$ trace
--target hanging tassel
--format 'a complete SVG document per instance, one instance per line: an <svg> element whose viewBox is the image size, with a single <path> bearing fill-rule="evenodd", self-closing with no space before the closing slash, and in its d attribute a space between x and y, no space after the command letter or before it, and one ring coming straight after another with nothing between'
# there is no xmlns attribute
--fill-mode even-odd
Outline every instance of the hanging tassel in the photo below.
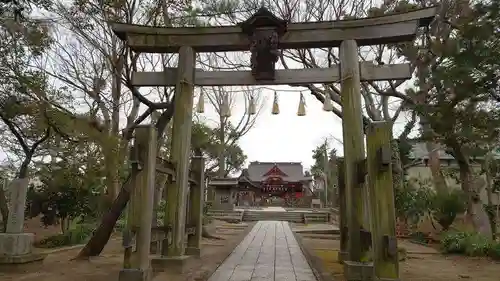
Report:
<svg viewBox="0 0 500 281"><path fill-rule="evenodd" d="M325 100L323 106L323 110L326 111L333 111L334 108L333 105L331 98L329 94L326 94L325 96Z"/></svg>
<svg viewBox="0 0 500 281"><path fill-rule="evenodd" d="M223 99L223 102L221 106L221 116L224 117L229 117L231 116L231 112L229 104L229 99L228 95L225 95Z"/></svg>
<svg viewBox="0 0 500 281"><path fill-rule="evenodd" d="M204 94L205 93L201 92L199 98L196 109L197 114L198 113L204 113L205 111Z"/></svg>
<svg viewBox="0 0 500 281"><path fill-rule="evenodd" d="M278 97L276 91L274 93L274 98L272 110L272 114L275 115L279 114L280 113L278 101Z"/></svg>
<svg viewBox="0 0 500 281"><path fill-rule="evenodd" d="M256 108L255 101L253 96L251 96L249 100L248 113L250 115L255 115L256 113Z"/></svg>
<svg viewBox="0 0 500 281"><path fill-rule="evenodd" d="M305 106L305 102L304 97L302 92L300 92L300 99L298 108L297 112L297 116L305 116L306 114Z"/></svg>

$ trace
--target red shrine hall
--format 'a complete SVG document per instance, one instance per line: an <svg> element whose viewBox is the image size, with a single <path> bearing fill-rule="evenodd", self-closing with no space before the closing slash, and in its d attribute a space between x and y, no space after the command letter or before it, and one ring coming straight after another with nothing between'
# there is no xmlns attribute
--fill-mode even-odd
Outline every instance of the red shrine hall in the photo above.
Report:
<svg viewBox="0 0 500 281"><path fill-rule="evenodd" d="M274 196L285 197L289 196L302 197L303 195L303 182L292 181L286 180L290 177L280 169L276 163L270 170L263 175L265 179L258 184L262 193L269 193L269 195Z"/></svg>
<svg viewBox="0 0 500 281"><path fill-rule="evenodd" d="M302 164L297 162L251 162L247 169L243 170L240 176L236 178L214 179L210 180L210 185L216 188L215 192L219 194L213 200L216 206L223 204L235 206L259 206L273 198L279 200L285 200L300 198L304 196L312 194L310 187L312 180L312 176L304 174Z"/></svg>

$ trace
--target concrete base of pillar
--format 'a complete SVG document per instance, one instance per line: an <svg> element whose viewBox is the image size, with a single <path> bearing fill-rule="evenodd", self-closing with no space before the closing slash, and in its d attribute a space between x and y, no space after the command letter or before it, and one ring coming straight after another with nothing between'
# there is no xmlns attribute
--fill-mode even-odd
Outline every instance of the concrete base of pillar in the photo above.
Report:
<svg viewBox="0 0 500 281"><path fill-rule="evenodd" d="M34 234L30 233L0 233L0 264L11 264L9 265L18 264L23 264L35 262L43 260L46 256L45 254L37 253L32 252L33 248Z"/></svg>
<svg viewBox="0 0 500 281"><path fill-rule="evenodd" d="M44 260L47 255L46 254L38 253L30 253L30 254L11 256L0 256L0 265L19 265L36 262L40 262Z"/></svg>
<svg viewBox="0 0 500 281"><path fill-rule="evenodd" d="M183 256L164 256L153 258L151 262L152 264L153 270L156 272L168 270L169 271L180 274L184 273L185 269L186 263L190 257L190 256L185 255Z"/></svg>
<svg viewBox="0 0 500 281"><path fill-rule="evenodd" d="M344 261L344 274L346 281L373 281L374 279L374 272L373 263L368 263L349 261Z"/></svg>
<svg viewBox="0 0 500 281"><path fill-rule="evenodd" d="M30 233L0 233L0 256L20 256L27 255L32 253L32 247L34 240L34 234Z"/></svg>
<svg viewBox="0 0 500 281"><path fill-rule="evenodd" d="M200 248L192 247L187 247L185 251L187 255L198 257L202 256L201 255L201 250Z"/></svg>
<svg viewBox="0 0 500 281"><path fill-rule="evenodd" d="M344 261L348 260L348 252L343 252L339 251L338 254L338 261L339 263L343 263Z"/></svg>
<svg viewBox="0 0 500 281"><path fill-rule="evenodd" d="M119 276L118 280L121 281L148 281L152 280L152 275L153 277L151 270L131 269L123 269L119 271Z"/></svg>

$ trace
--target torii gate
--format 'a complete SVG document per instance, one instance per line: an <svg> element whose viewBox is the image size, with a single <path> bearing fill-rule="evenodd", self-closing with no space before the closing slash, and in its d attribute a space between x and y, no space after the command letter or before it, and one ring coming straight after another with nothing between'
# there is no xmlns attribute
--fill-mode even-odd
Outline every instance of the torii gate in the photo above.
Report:
<svg viewBox="0 0 500 281"><path fill-rule="evenodd" d="M360 81L375 81L409 79L412 75L409 64L384 65L380 66L358 62L358 46L408 42L414 40L418 28L429 25L438 9L434 7L404 13L363 19L304 23L288 23L276 17L263 7L248 20L236 26L208 27L156 27L113 23L113 32L135 52L158 53L179 53L178 67L159 72L137 72L132 74L132 85L137 86L175 86L175 105L171 161L176 165L176 182L168 187L167 193L176 195L168 197L165 224L174 226L167 259L185 256L184 234L186 194L188 187L188 174L194 86L275 85L297 85L341 82L341 95L345 166L345 209L341 209L342 216L341 223L343 243L347 240L347 249L342 248L346 279L350 281L359 280L371 280L374 276L381 280L395 280L399 279L397 251L395 235L395 218L389 143L391 137L390 124L383 122L371 123L367 131L368 156L365 160ZM310 69L274 70L279 49L327 48L326 47L340 47L340 65L328 68ZM252 71L225 71L207 72L195 70L195 52L248 51L252 53ZM364 220L363 197L366 201L369 193L370 223ZM373 263L362 262L371 245L373 249ZM368 188L363 188L366 172L368 172Z"/></svg>

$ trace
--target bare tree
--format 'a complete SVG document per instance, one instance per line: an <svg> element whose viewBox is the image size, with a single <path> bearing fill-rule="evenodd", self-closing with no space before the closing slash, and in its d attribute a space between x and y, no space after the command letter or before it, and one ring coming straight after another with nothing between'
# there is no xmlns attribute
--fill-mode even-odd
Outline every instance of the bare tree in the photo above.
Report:
<svg viewBox="0 0 500 281"><path fill-rule="evenodd" d="M110 103L107 110L110 114L112 123L107 129L115 137L116 128L123 128L121 138L116 136L115 150L111 154L110 168L115 168L114 164L123 164L129 142L135 126L147 119L154 112L158 113L154 120L158 132L159 150L164 142L167 126L173 116L174 108L174 96L171 88L155 89L151 92L147 93L133 86L131 82L131 74L136 71L143 70L154 70L156 66L167 67L174 63L176 56L170 55L154 55L138 54L131 51L125 46L120 44L115 40L110 27L110 21L119 21L125 23L136 23L168 26L172 24L190 25L197 24L196 17L191 10L191 1L129 1L115 1L104 4L100 1L89 0L89 2L79 3L69 7L62 4L58 5L60 14L68 23L69 29L94 49L94 53L99 53L106 62L107 70L107 75L114 77L106 96L101 89L98 100L90 96L94 104L106 99ZM99 255L107 242L119 216L129 200L131 186L128 179L121 188L108 213L104 215L100 224L93 236L79 254L77 258L83 258ZM113 119L116 108L120 113L124 113L123 106L130 103L125 126L120 126L119 119ZM127 90L118 88L118 73ZM103 118L103 109L97 117ZM114 175L110 175L110 183ZM157 185L161 185L160 180Z"/></svg>
<svg viewBox="0 0 500 281"><path fill-rule="evenodd" d="M86 116L86 120L97 128L101 134L97 135L94 141L101 146L101 150L106 160L107 183L109 199L114 199L109 211L103 216L101 224L89 242L79 254L79 258L97 255L101 252L107 242L117 220L130 198L130 186L127 181L121 189L120 172L126 159L126 152L135 127L146 119L154 112L159 112L156 124L159 139L163 138L166 127L173 115L173 107L171 91L159 91L155 89L145 92L133 86L131 82L131 72L155 67L160 60L155 56L140 55L131 51L119 42L112 32L109 22L116 21L128 23L156 24L159 19L161 4L155 1L139 3L135 1L105 2L92 0L71 4L57 2L55 12L59 18L59 30L54 35L60 38L57 45L50 54L49 58L53 65L45 70L54 80L75 92L75 101ZM122 115L126 116L125 123L121 122Z"/></svg>
<svg viewBox="0 0 500 281"><path fill-rule="evenodd" d="M227 155L226 148L233 145L252 129L261 111L263 103L261 98L251 90L247 89L236 92L231 92L221 87L209 89L202 89L207 97L209 102L213 108L218 118L217 131L217 138L219 145L218 163L207 168L208 173L212 172L217 166L217 177L225 177L229 172L225 164ZM229 112L234 116L234 108L237 103L241 104L242 99L245 107L244 111L234 125L230 120ZM254 114L250 114L249 109L250 102L257 108Z"/></svg>

